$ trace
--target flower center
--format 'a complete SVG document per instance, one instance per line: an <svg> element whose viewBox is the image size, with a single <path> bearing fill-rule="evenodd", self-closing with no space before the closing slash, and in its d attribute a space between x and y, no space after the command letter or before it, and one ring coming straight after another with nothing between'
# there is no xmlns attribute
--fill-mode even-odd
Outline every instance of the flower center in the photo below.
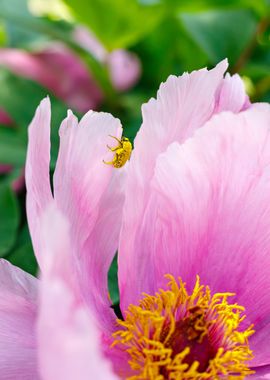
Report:
<svg viewBox="0 0 270 380"><path fill-rule="evenodd" d="M167 275L169 281L167 290L161 290L153 296L147 295L140 301L139 306L130 305L125 315L125 320L116 320L120 329L113 334L114 341L112 345L117 345L120 349L127 352L130 358L129 363L133 374L126 379L133 380L165 380L216 379L225 378L241 380L253 372L249 368L247 363L253 358L252 352L249 347L248 338L254 333L253 326L244 330L238 327L245 317L243 314L244 308L236 304L229 304L227 299L235 294L229 293L217 293L212 296L209 287L202 286L198 276L192 293L188 294L185 283L180 279L177 283L173 276Z"/></svg>

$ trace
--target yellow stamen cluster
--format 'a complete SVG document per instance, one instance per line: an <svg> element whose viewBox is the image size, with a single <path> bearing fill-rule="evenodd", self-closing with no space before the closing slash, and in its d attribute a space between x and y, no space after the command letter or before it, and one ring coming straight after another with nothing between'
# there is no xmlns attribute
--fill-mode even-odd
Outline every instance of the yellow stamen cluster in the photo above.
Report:
<svg viewBox="0 0 270 380"><path fill-rule="evenodd" d="M115 344L130 355L130 365L132 374L126 379L131 380L170 380L229 379L240 380L252 373L247 364L253 357L248 342L248 337L254 333L252 326L242 332L237 329L245 317L242 315L244 308L236 304L229 304L227 299L235 294L229 293L217 293L212 296L209 287L202 286L198 276L192 293L188 294L185 283L180 279L178 283L173 277L168 275L168 290L161 290L153 296L144 294L144 299L140 301L139 306L130 305L126 313L124 321L118 319L119 330L113 334Z"/></svg>

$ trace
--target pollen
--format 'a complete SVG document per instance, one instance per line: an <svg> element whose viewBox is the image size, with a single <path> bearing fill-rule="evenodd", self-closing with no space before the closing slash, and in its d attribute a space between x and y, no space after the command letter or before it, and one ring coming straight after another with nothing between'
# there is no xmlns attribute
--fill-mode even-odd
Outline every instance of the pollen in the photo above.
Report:
<svg viewBox="0 0 270 380"><path fill-rule="evenodd" d="M113 335L113 345L129 354L130 375L125 378L129 380L190 380L209 379L217 380L222 378L240 380L253 373L248 365L253 356L249 346L249 337L254 333L253 325L244 330L241 325L245 317L243 307L235 303L230 304L228 300L234 293L217 293L211 296L210 287L201 285L198 275L193 291L189 294L185 285L179 277L177 282L173 276L167 275L168 281L167 290L160 290L153 296L145 294L139 305L130 305L123 320L117 320L118 329Z"/></svg>

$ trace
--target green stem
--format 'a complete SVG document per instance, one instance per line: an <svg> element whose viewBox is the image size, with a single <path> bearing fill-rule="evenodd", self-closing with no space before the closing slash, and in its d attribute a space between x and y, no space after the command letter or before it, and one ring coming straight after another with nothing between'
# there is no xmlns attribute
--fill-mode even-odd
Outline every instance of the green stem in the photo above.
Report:
<svg viewBox="0 0 270 380"><path fill-rule="evenodd" d="M255 48L256 48L258 39L265 31L266 30L270 23L270 17L265 17L267 18L264 18L259 22L257 26L256 31L251 41L246 48L242 53L236 63L233 67L231 71L232 74L237 73L244 67L246 63L252 55Z"/></svg>

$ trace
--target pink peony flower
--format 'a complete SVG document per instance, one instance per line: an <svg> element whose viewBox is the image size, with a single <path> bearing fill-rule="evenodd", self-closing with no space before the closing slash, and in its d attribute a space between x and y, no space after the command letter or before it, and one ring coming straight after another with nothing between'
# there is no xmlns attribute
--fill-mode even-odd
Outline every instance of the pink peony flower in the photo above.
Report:
<svg viewBox="0 0 270 380"><path fill-rule="evenodd" d="M34 247L41 270L40 281L1 261L0 321L1 379L85 380L93 378L105 380L126 379L243 379L247 377L258 380L270 378L270 330L269 221L270 107L266 104L250 105L239 76L223 76L227 63L222 62L211 71L201 70L178 78L172 76L160 88L157 99L152 99L143 107L143 124L136 138L130 163L119 170L104 164L115 155L105 145L112 145L111 135L121 139L121 123L108 114L89 112L79 122L70 111L60 127L60 149L53 181L53 195L50 185L49 170L50 148L50 106L48 98L42 101L30 126L26 171L28 220ZM116 319L108 297L107 272L119 244L119 286L123 319Z"/></svg>

